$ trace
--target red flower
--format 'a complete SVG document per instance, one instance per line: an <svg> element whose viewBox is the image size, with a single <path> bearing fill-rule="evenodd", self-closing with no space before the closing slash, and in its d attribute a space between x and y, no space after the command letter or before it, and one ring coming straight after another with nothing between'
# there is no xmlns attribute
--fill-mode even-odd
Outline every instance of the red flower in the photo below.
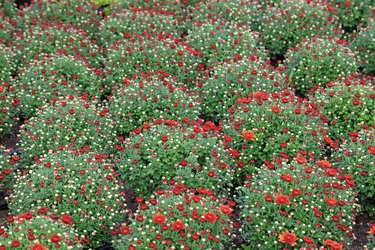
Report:
<svg viewBox="0 0 375 250"><path fill-rule="evenodd" d="M297 156L296 159L297 163L299 164L303 164L307 162L306 158L301 156Z"/></svg>
<svg viewBox="0 0 375 250"><path fill-rule="evenodd" d="M206 220L212 222L210 223L214 223L219 217L218 215L210 211L206 212L205 211L204 215L203 215Z"/></svg>
<svg viewBox="0 0 375 250"><path fill-rule="evenodd" d="M375 155L375 146L369 146L368 149L369 153Z"/></svg>
<svg viewBox="0 0 375 250"><path fill-rule="evenodd" d="M313 239L307 236L304 236L303 239L304 242L310 245L314 244Z"/></svg>
<svg viewBox="0 0 375 250"><path fill-rule="evenodd" d="M275 106L272 107L272 112L276 114L279 114L281 111L279 107Z"/></svg>
<svg viewBox="0 0 375 250"><path fill-rule="evenodd" d="M34 244L31 248L31 250L47 250L49 249L42 244L38 242Z"/></svg>
<svg viewBox="0 0 375 250"><path fill-rule="evenodd" d="M167 218L167 217L159 213L158 213L154 215L153 219L154 223L159 224L164 224Z"/></svg>
<svg viewBox="0 0 375 250"><path fill-rule="evenodd" d="M342 250L343 248L341 244L337 242L330 239L328 239L324 241L324 244L329 247L333 250Z"/></svg>
<svg viewBox="0 0 375 250"><path fill-rule="evenodd" d="M74 224L74 222L71 217L71 216L67 214L63 214L61 217L61 221L67 224Z"/></svg>
<svg viewBox="0 0 375 250"><path fill-rule="evenodd" d="M294 179L293 178L290 174L284 174L280 176L280 178L288 182L290 182Z"/></svg>
<svg viewBox="0 0 375 250"><path fill-rule="evenodd" d="M266 194L264 198L264 200L268 202L272 202L273 201L273 197L269 194Z"/></svg>
<svg viewBox="0 0 375 250"><path fill-rule="evenodd" d="M331 163L330 163L326 160L319 160L321 161L317 161L317 165L320 167L328 168L331 167Z"/></svg>
<svg viewBox="0 0 375 250"><path fill-rule="evenodd" d="M290 203L289 198L288 196L283 194L279 194L276 198L276 203L279 204L290 204L291 202Z"/></svg>
<svg viewBox="0 0 375 250"><path fill-rule="evenodd" d="M123 235L127 235L131 233L131 231L132 231L130 227L125 225L122 225L120 229L120 233Z"/></svg>
<svg viewBox="0 0 375 250"><path fill-rule="evenodd" d="M227 205L225 205L221 204L220 207L222 213L224 214L228 214L232 213L233 209L231 208Z"/></svg>
<svg viewBox="0 0 375 250"><path fill-rule="evenodd" d="M285 243L290 245L292 246L296 245L296 242L298 239L294 233L291 233L287 231L279 235L279 240L281 243Z"/></svg>
<svg viewBox="0 0 375 250"><path fill-rule="evenodd" d="M52 234L50 238L50 241L54 243L57 243L62 240L62 237L56 234Z"/></svg>
<svg viewBox="0 0 375 250"><path fill-rule="evenodd" d="M20 246L20 241L19 241L15 239L12 241L12 245L11 243L12 247L14 247L15 248Z"/></svg>
<svg viewBox="0 0 375 250"><path fill-rule="evenodd" d="M176 231L184 230L185 228L185 226L181 220L177 220L175 221L174 221L172 225L172 229Z"/></svg>
<svg viewBox="0 0 375 250"><path fill-rule="evenodd" d="M336 206L336 202L337 203L335 199L330 197L327 197L325 200L327 204L333 207Z"/></svg>
<svg viewBox="0 0 375 250"><path fill-rule="evenodd" d="M302 193L302 191L298 188L296 188L292 190L291 195L294 196L301 195Z"/></svg>
<svg viewBox="0 0 375 250"><path fill-rule="evenodd" d="M244 138L244 140L249 140L254 141L255 137L254 132L250 130L246 130L245 132L244 130L240 136Z"/></svg>
<svg viewBox="0 0 375 250"><path fill-rule="evenodd" d="M167 142L168 141L168 137L166 136L162 136L161 139L163 142Z"/></svg>
<svg viewBox="0 0 375 250"><path fill-rule="evenodd" d="M344 4L344 6L349 7L351 6L351 2L349 1L345 1Z"/></svg>

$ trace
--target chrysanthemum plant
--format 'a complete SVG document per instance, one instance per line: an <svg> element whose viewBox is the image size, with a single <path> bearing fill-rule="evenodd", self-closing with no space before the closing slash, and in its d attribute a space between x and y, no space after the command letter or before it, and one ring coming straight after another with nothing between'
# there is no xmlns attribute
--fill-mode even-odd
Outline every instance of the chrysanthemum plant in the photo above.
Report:
<svg viewBox="0 0 375 250"><path fill-rule="evenodd" d="M30 166L26 174L21 174L17 175L12 194L7 198L11 214L17 214L24 213L31 209L38 212L45 211L48 216L55 219L67 214L70 218L69 224L73 225L79 238L85 246L93 248L99 247L108 242L112 234L112 230L116 230L116 224L120 222L123 218L124 206L124 199L121 193L122 188L117 179L117 174L112 163L101 155L94 153L83 153L77 152L62 152L54 153L50 152L46 157L39 160L37 164Z"/></svg>
<svg viewBox="0 0 375 250"><path fill-rule="evenodd" d="M319 38L314 38L310 39L305 39L294 47L291 47L285 55L286 59L284 63L285 68L284 72L288 75L290 81L294 86L297 92L301 95L307 95L312 88L319 86L324 86L330 81L334 81L345 76L356 73L356 72L359 67L359 60L350 49L346 45L346 40L323 39Z"/></svg>
<svg viewBox="0 0 375 250"><path fill-rule="evenodd" d="M26 30L22 33L16 35L12 44L12 48L15 54L17 60L21 61L21 66L26 67L34 60L41 60L52 55L69 55L75 58L75 60L80 60L84 62L87 67L100 69L102 67L104 60L101 47L96 44L91 36L91 34L65 23L61 22L59 23L48 23L43 26L41 25L36 25Z"/></svg>
<svg viewBox="0 0 375 250"><path fill-rule="evenodd" d="M195 22L191 29L187 31L187 35L186 39L193 49L194 49L203 56L203 63L207 66L211 68L218 64L250 56L256 55L262 59L266 59L268 55L265 51L266 50L259 45L259 40L256 34L247 26L238 24L234 22L230 22L224 19L220 19L216 20L208 20L201 23Z"/></svg>
<svg viewBox="0 0 375 250"><path fill-rule="evenodd" d="M351 50L358 54L361 64L361 68L365 74L375 75L375 19L369 19L368 26L360 29L358 33L354 33L350 35L350 41L349 46Z"/></svg>
<svg viewBox="0 0 375 250"><path fill-rule="evenodd" d="M181 36L182 30L181 22L173 16L169 15L158 14L148 11L139 11L135 12L130 10L123 10L114 12L104 20L99 32L100 38L100 44L105 48L109 48L112 43L133 34L141 34L146 31L150 34L163 37L169 35L175 37Z"/></svg>
<svg viewBox="0 0 375 250"><path fill-rule="evenodd" d="M177 82L182 81L190 87L196 78L204 69L204 67L200 67L201 63L201 58L189 44L185 43L178 39L164 38L160 40L156 37L149 34L137 35L139 34L128 34L125 38L111 45L107 55L107 62L105 62L106 80L108 88L115 86L122 82L125 78L130 77L141 72L148 72L154 70L162 70L176 77Z"/></svg>
<svg viewBox="0 0 375 250"><path fill-rule="evenodd" d="M339 169L332 167L331 163L326 160L313 160L299 154L290 163L282 162L266 165L259 169L256 174L247 180L243 186L238 188L238 197L237 201L241 209L240 216L243 222L240 232L252 248L277 249L311 249L320 248L325 246L334 249L341 249L349 245L353 237L353 228L358 205L356 204L355 193L352 187L356 185L352 176L343 172Z"/></svg>
<svg viewBox="0 0 375 250"><path fill-rule="evenodd" d="M226 194L231 186L236 173L233 163L232 155L224 147L219 134L220 128L211 122L191 121L187 118L183 118L182 122L178 122L170 120L162 121L156 121L152 124L144 123L143 127L131 131L130 135L117 145L118 171L120 178L130 187L134 188L139 196L145 196L149 197L156 189L160 188L164 179L180 178L182 182L190 187L202 187L210 190L214 190L216 194Z"/></svg>
<svg viewBox="0 0 375 250"><path fill-rule="evenodd" d="M22 125L19 136L20 138L20 145L23 150L23 156L22 163L25 167L50 151L79 150L83 152L88 151L94 151L100 154L109 154L114 152L114 141L117 135L114 129L114 122L108 113L108 108L104 107L96 106L94 101L89 101L69 95L65 97L59 98L55 101L43 106L41 110Z"/></svg>
<svg viewBox="0 0 375 250"><path fill-rule="evenodd" d="M297 0L293 1L287 0L288 1L283 1L277 6L266 8L261 17L259 25L260 38L266 48L270 50L271 54L275 56L284 54L289 47L297 45L304 38L310 38L320 36L341 37L342 31L336 16L329 12L321 3L314 1Z"/></svg>
<svg viewBox="0 0 375 250"><path fill-rule="evenodd" d="M276 158L288 159L291 160L294 155L300 152L307 152L317 157L323 152L324 144L324 137L329 127L320 121L320 111L318 106L314 103L295 97L292 92L286 90L280 93L254 92L249 94L247 97L239 98L236 105L229 109L229 113L223 122L224 143L237 151L237 167L242 168L245 173L253 173L259 166L268 161L272 161Z"/></svg>
<svg viewBox="0 0 375 250"><path fill-rule="evenodd" d="M213 192L202 188L189 188L185 185L172 182L173 184L166 188L157 190L149 200L139 199L139 203L137 211L131 216L128 223L122 225L120 231L121 237L114 240L113 245L118 249L147 249L145 248L160 249L165 248L190 250L197 249L223 249L225 244L229 242L232 230L232 224L230 219L232 215L234 202L220 199L215 196Z"/></svg>
<svg viewBox="0 0 375 250"><path fill-rule="evenodd" d="M241 56L232 58L229 62L217 66L212 69L212 73L198 78L194 88L195 94L200 98L202 109L202 113L211 120L220 121L228 113L228 109L237 102L237 99L252 92L265 92L269 94L273 92L279 92L287 88L288 84L284 75L281 71L273 69L269 63L261 59L257 52L253 52L253 55L242 58Z"/></svg>
<svg viewBox="0 0 375 250"><path fill-rule="evenodd" d="M87 95L91 98L100 99L104 91L103 82L97 74L97 71L86 67L82 61L76 60L71 56L50 56L40 61L34 61L19 74L14 84L17 90L16 96L21 99L18 106L21 113L20 115L26 119L34 116L40 107L57 98L69 94L77 96Z"/></svg>
<svg viewBox="0 0 375 250"><path fill-rule="evenodd" d="M310 96L310 99L317 103L322 113L321 117L322 121L329 124L329 134L331 138L338 139L346 139L350 132L357 132L361 130L375 126L375 86L374 78L371 76L364 77L356 74L344 78L337 81L332 81L326 84L326 88L321 87L314 91L313 95Z"/></svg>
<svg viewBox="0 0 375 250"><path fill-rule="evenodd" d="M26 249L37 250L60 249L83 249L83 247L79 240L78 236L74 231L74 227L64 222L60 218L50 219L47 215L28 211L24 213L7 217L7 225L0 228L0 249Z"/></svg>
<svg viewBox="0 0 375 250"><path fill-rule="evenodd" d="M333 166L341 169L352 176L356 184L355 191L358 192L358 198L359 202L363 208L363 210L367 210L367 212L375 213L375 209L374 205L375 201L375 131L374 127L369 129L358 132L350 132L346 141L341 144L338 150L333 151L331 156L333 161L334 161Z"/></svg>
<svg viewBox="0 0 375 250"><path fill-rule="evenodd" d="M171 76L167 73L162 71L136 74L136 78L127 78L120 87L114 90L110 99L108 109L113 118L116 123L116 130L125 135L135 128L141 127L144 123L159 119L170 119L179 120L182 118L188 118L194 120L198 119L201 109L196 97L192 95L183 83L178 82Z"/></svg>

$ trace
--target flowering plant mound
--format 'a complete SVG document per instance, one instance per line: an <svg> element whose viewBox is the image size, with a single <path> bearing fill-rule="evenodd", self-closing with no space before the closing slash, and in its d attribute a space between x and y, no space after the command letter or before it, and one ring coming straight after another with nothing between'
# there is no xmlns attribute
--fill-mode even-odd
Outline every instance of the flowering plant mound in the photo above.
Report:
<svg viewBox="0 0 375 250"><path fill-rule="evenodd" d="M366 77L358 77L358 75L352 75L340 81L327 83L326 89L318 88L310 98L311 99L320 106L323 116L321 116L323 122L328 123L330 128L329 133L331 137L336 139L347 138L350 132L357 132L363 128L367 128L375 125L375 85L374 78L370 76Z"/></svg>
<svg viewBox="0 0 375 250"><path fill-rule="evenodd" d="M176 82L174 79L164 72L152 72L149 74L141 74L135 79L133 78L126 80L123 86L114 91L113 95L110 97L109 112L113 117L116 122L116 130L125 134L147 122L158 119L173 119L178 120L183 117L194 120L199 118L200 112L200 107L195 97L191 95L184 84Z"/></svg>
<svg viewBox="0 0 375 250"><path fill-rule="evenodd" d="M16 96L20 98L19 107L22 116L27 119L35 115L39 108L47 103L52 99L69 94L78 95L88 94L90 96L100 98L104 89L101 83L100 78L96 75L94 70L87 68L82 61L76 60L70 56L56 56L58 57L47 58L41 61L35 61L23 70L18 76L17 82L15 84L18 90Z"/></svg>
<svg viewBox="0 0 375 250"><path fill-rule="evenodd" d="M285 73L289 75L289 80L294 84L297 91L305 96L315 85L323 86L330 81L336 80L340 77L344 77L348 75L356 72L359 66L359 62L351 51L346 45L346 40L341 40L311 38L313 39L305 39L295 47L291 47L286 54L285 69L286 67Z"/></svg>
<svg viewBox="0 0 375 250"><path fill-rule="evenodd" d="M12 48L17 55L17 59L22 61L26 67L34 60L42 60L46 57L56 54L61 55L68 55L72 56L77 60L82 60L88 67L93 68L91 67L100 68L102 65L104 60L102 54L101 48L92 41L92 37L85 31L75 28L70 25L62 23L48 23L44 26L34 26L17 35L12 44Z"/></svg>
<svg viewBox="0 0 375 250"><path fill-rule="evenodd" d="M103 21L103 25L100 28L100 41L102 45L106 48L110 47L111 44L130 35L135 34L141 34L144 32L154 35L172 35L175 37L181 36L182 27L179 21L174 17L170 15L166 15L154 13L150 11L138 11L122 10L118 12L113 12L110 16Z"/></svg>
<svg viewBox="0 0 375 250"><path fill-rule="evenodd" d="M335 160L333 164L334 167L339 168L351 175L356 183L355 189L358 193L359 202L364 209L374 210L369 212L375 212L375 208L370 204L374 204L375 200L375 129L370 129L368 130L363 130L359 132L349 132L350 138L340 145L339 149L332 152L331 158Z"/></svg>
<svg viewBox="0 0 375 250"><path fill-rule="evenodd" d="M116 223L122 220L124 208L124 199L120 193L121 187L116 178L117 174L113 169L113 165L99 155L90 153L81 154L79 153L62 152L54 154L50 153L46 158L42 159L29 170L27 174L18 175L15 182L13 192L8 199L9 206L11 213L16 214L24 213L31 209L39 213L48 215L50 218L55 219L62 217L62 221L69 225L73 225L78 235L81 242L89 247L98 247L107 242L112 233L115 228Z"/></svg>
<svg viewBox="0 0 375 250"><path fill-rule="evenodd" d="M359 33L353 33L351 41L349 45L353 51L357 53L361 60L361 67L364 73L371 75L375 75L375 20L369 22L368 27L360 29Z"/></svg>
<svg viewBox="0 0 375 250"><path fill-rule="evenodd" d="M265 10L261 18L259 26L260 38L266 48L271 50L271 53L275 55L284 53L288 48L297 44L304 38L310 38L318 36L326 36L339 37L342 33L340 25L338 24L336 16L332 15L329 11L325 9L323 5L314 1L295 0L297 1L282 1L279 6L270 7Z"/></svg>
<svg viewBox="0 0 375 250"><path fill-rule="evenodd" d="M227 193L227 188L231 186L235 171L232 165L231 155L223 148L223 144L219 139L219 134L220 128L216 126L212 122L202 123L202 121L191 121L187 118L183 118L183 122L181 123L174 121L157 121L152 124L144 123L143 128L138 128L131 132L129 136L116 146L118 150L118 165L120 178L126 182L126 184L136 189L138 195L149 196L155 189L160 187L163 179L172 179L178 176L184 184L194 188L201 187L214 191L219 194Z"/></svg>
<svg viewBox="0 0 375 250"><path fill-rule="evenodd" d="M368 232L368 241L365 247L367 247L368 250L373 249L375 248L375 224L371 224L370 226L370 230Z"/></svg>
<svg viewBox="0 0 375 250"><path fill-rule="evenodd" d="M1 226L0 231L0 249L27 249L36 250L59 249L82 249L82 245L78 241L72 226L65 223L60 219L53 220L45 215L28 211L24 213L7 217L8 227Z"/></svg>
<svg viewBox="0 0 375 250"><path fill-rule="evenodd" d="M172 15L178 15L183 16L186 12L186 8L199 0L128 0L126 1L120 1L116 4L120 7L126 9L130 9L133 11L152 11L158 13Z"/></svg>
<svg viewBox="0 0 375 250"><path fill-rule="evenodd" d="M203 188L192 189L182 184L175 184L165 189L159 189L148 202L140 198L138 209L130 219L129 223L122 225L120 230L122 237L113 243L117 249L145 249L149 248L156 249L224 249L224 244L229 242L232 229L232 224L230 220L231 214L233 210L231 206L235 203L229 200L228 205L223 203L209 191Z"/></svg>
<svg viewBox="0 0 375 250"><path fill-rule="evenodd" d="M253 28L258 27L259 23L259 19L260 8L263 6L262 1L254 0L206 0L202 1L196 1L196 5L189 7L189 13L192 20L200 22L209 22L210 20L221 19L225 19L230 22L233 21L239 24L243 25L247 25ZM193 23L192 21L191 23L186 23L192 25Z"/></svg>
<svg viewBox="0 0 375 250"><path fill-rule="evenodd" d="M269 64L260 59L255 52L251 57L247 57L242 59L238 58L233 60L232 62L219 65L213 69L212 75L198 80L196 85L194 91L201 99L202 112L212 119L220 120L228 112L228 108L235 104L238 98L252 92L261 92L263 91L268 93L275 92L279 92L285 89L285 75L280 71L272 69Z"/></svg>
<svg viewBox="0 0 375 250"><path fill-rule="evenodd" d="M14 53L11 49L0 43L0 83L4 82L8 82L12 79L12 75L15 74L16 70L15 57Z"/></svg>
<svg viewBox="0 0 375 250"><path fill-rule="evenodd" d="M227 62L236 59L254 55L255 54L262 58L266 58L265 50L258 45L258 39L254 32L251 31L248 27L239 25L233 22L229 22L225 20L217 20L215 21L207 21L200 24L198 23L192 27L192 30L188 30L187 41L195 50L203 54L203 63L211 67L218 63Z"/></svg>
<svg viewBox="0 0 375 250"><path fill-rule="evenodd" d="M106 78L108 87L116 86L123 81L126 77L130 77L141 72L148 72L154 70L162 70L176 77L176 81L181 81L187 84L193 82L203 68L199 67L201 59L198 52L191 48L189 44L183 43L177 39L165 38L158 39L146 34L146 36L142 35L129 34L124 39L114 43L108 51L108 62L105 63L107 72Z"/></svg>
<svg viewBox="0 0 375 250"><path fill-rule="evenodd" d="M12 183L13 179L13 172L18 166L18 162L20 158L18 154L18 150L12 149L8 149L2 146L0 146L0 191L2 192L7 191L10 187Z"/></svg>
<svg viewBox="0 0 375 250"><path fill-rule="evenodd" d="M349 244L353 235L352 231L358 206L355 202L355 195L352 189L355 183L349 174L345 174L338 169L331 167L331 163L326 160L311 161L298 154L291 163L282 162L273 172L266 167L259 169L258 173L245 182L244 186L239 188L238 203L241 209L240 215L244 222L240 230L242 234L249 243L251 247L269 249L317 249L325 246L334 249L342 249Z"/></svg>
<svg viewBox="0 0 375 250"><path fill-rule="evenodd" d="M33 1L30 7L26 8L18 15L18 19L16 21L18 26L24 30L34 26L41 26L46 23L56 22L61 23L67 23L77 28L93 34L97 31L100 24L100 18L97 14L95 6L91 0L64 0L60 1L46 0Z"/></svg>
<svg viewBox="0 0 375 250"><path fill-rule="evenodd" d="M4 82L0 82L0 138L3 138L3 136L10 132L11 127L13 126L18 119L16 115L17 111L17 107L18 103L13 101L14 99L14 93L16 89L11 84L7 82L3 81Z"/></svg>
<svg viewBox="0 0 375 250"><path fill-rule="evenodd" d="M235 148L238 152L237 166L244 168L246 172L250 173L254 172L255 168L267 161L271 161L275 158L289 159L299 152L308 152L316 156L321 155L324 144L323 140L328 128L321 122L319 117L320 113L319 108L316 104L296 97L290 91L286 90L280 94L276 93L269 94L265 92L255 92L251 93L246 97L238 99L238 104L229 110L230 114L226 118L223 123L224 140L229 147Z"/></svg>
<svg viewBox="0 0 375 250"><path fill-rule="evenodd" d="M42 155L47 154L50 150L55 151L60 151L76 149L82 152L89 150L107 154L114 151L114 140L116 137L116 132L114 129L114 122L109 116L107 108L96 107L94 101L89 102L70 95L66 97L60 98L53 102L44 106L42 110L28 120L22 125L20 133L20 145L23 150L23 163L26 165L33 160L37 160Z"/></svg>
<svg viewBox="0 0 375 250"><path fill-rule="evenodd" d="M375 6L373 1L369 0L329 0L331 1L326 1L328 6L328 10L338 16L338 20L340 24L342 24L344 30L350 32L354 30L359 26L368 24L367 23L368 18L375 14Z"/></svg>

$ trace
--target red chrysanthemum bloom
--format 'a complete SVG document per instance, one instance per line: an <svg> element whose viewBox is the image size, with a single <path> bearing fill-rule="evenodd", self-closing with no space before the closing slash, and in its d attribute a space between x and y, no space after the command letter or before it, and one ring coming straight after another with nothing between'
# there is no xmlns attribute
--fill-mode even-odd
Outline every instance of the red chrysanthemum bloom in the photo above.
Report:
<svg viewBox="0 0 375 250"><path fill-rule="evenodd" d="M218 215L210 211L206 212L205 211L204 215L203 215L206 220L211 222L214 223L219 217Z"/></svg>
<svg viewBox="0 0 375 250"><path fill-rule="evenodd" d="M304 242L310 245L314 244L313 239L311 237L305 236L304 235L303 240Z"/></svg>
<svg viewBox="0 0 375 250"><path fill-rule="evenodd" d="M327 197L325 200L327 204L333 207L336 206L337 201L333 198L331 197Z"/></svg>
<svg viewBox="0 0 375 250"><path fill-rule="evenodd" d="M264 200L268 202L272 202L273 201L273 197L269 194L266 194L264 198Z"/></svg>
<svg viewBox="0 0 375 250"><path fill-rule="evenodd" d="M369 146L368 149L369 153L375 155L375 146Z"/></svg>
<svg viewBox="0 0 375 250"><path fill-rule="evenodd" d="M123 235L127 235L131 233L131 228L129 226L123 225L122 225L120 229L120 233Z"/></svg>
<svg viewBox="0 0 375 250"><path fill-rule="evenodd" d="M231 214L233 210L232 208L231 208L227 205L225 205L221 204L220 207L222 213L225 214Z"/></svg>
<svg viewBox="0 0 375 250"><path fill-rule="evenodd" d="M278 194L280 195L276 196L276 203L279 204L290 204L291 202L290 203L289 198L288 196L283 194Z"/></svg>
<svg viewBox="0 0 375 250"><path fill-rule="evenodd" d="M331 167L331 163L330 163L326 160L319 160L321 161L317 161L317 165L320 167L328 168Z"/></svg>
<svg viewBox="0 0 375 250"><path fill-rule="evenodd" d="M153 220L156 224L164 224L167 218L167 217L159 213L158 213L154 215Z"/></svg>
<svg viewBox="0 0 375 250"><path fill-rule="evenodd" d="M71 217L71 216L67 214L63 214L61 217L61 221L67 224L74 224L74 222Z"/></svg>
<svg viewBox="0 0 375 250"><path fill-rule="evenodd" d="M31 248L31 250L47 250L49 249L42 244L38 242L34 244Z"/></svg>
<svg viewBox="0 0 375 250"><path fill-rule="evenodd" d="M279 235L279 241L282 243L288 244L292 246L295 246L298 239L294 233L289 233L291 232L287 231Z"/></svg>
<svg viewBox="0 0 375 250"><path fill-rule="evenodd" d="M185 226L181 220L177 220L175 221L174 221L172 225L172 229L176 231L184 230L185 228Z"/></svg>
<svg viewBox="0 0 375 250"><path fill-rule="evenodd" d="M292 175L288 174L284 174L280 176L280 178L288 182L291 182L293 179Z"/></svg>
<svg viewBox="0 0 375 250"><path fill-rule="evenodd" d="M272 110L273 113L278 114L281 112L280 108L276 106L273 106L271 110Z"/></svg>
<svg viewBox="0 0 375 250"><path fill-rule="evenodd" d="M54 243L57 243L61 241L62 239L62 237L56 234L52 234L50 238L50 241Z"/></svg>
<svg viewBox="0 0 375 250"><path fill-rule="evenodd" d="M255 136L254 132L250 130L246 130L245 132L244 130L240 136L244 138L244 140L249 140L254 141L255 137Z"/></svg>

